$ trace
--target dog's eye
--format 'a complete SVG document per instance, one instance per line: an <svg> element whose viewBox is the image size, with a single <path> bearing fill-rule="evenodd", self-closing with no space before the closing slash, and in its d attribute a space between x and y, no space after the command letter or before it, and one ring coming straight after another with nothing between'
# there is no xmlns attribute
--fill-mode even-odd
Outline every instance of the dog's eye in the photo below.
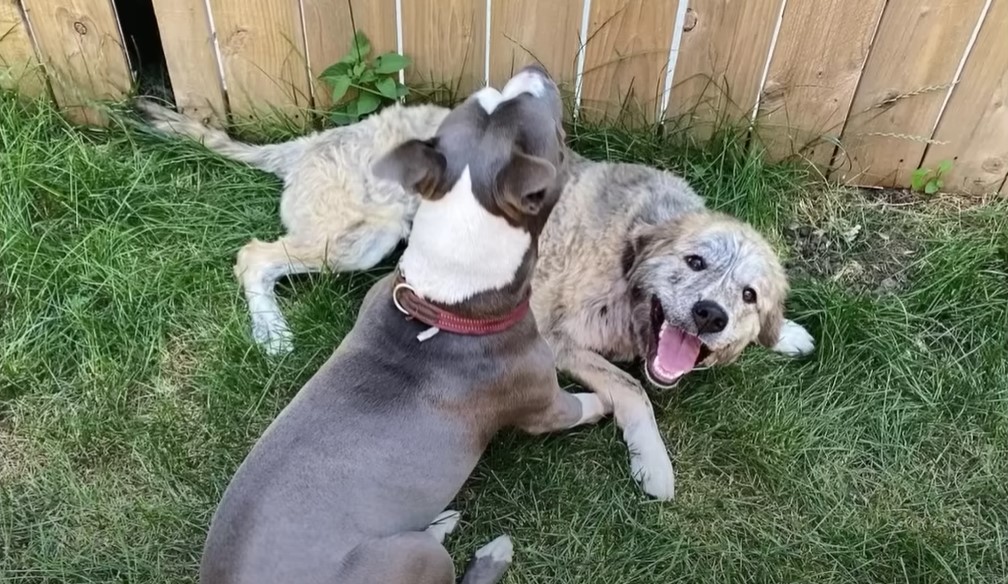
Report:
<svg viewBox="0 0 1008 584"><path fill-rule="evenodd" d="M745 303L752 304L756 302L757 298L757 294L755 290L749 287L743 289L742 297Z"/></svg>
<svg viewBox="0 0 1008 584"><path fill-rule="evenodd" d="M701 271L706 268L706 264L703 258L699 256L695 255L689 255L684 258L686 262L691 269L695 271Z"/></svg>

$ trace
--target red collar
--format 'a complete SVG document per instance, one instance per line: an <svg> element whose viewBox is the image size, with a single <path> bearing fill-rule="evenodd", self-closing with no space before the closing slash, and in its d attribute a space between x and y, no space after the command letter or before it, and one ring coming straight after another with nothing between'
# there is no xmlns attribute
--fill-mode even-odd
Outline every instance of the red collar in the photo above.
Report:
<svg viewBox="0 0 1008 584"><path fill-rule="evenodd" d="M392 290L392 299L397 308L406 315L436 329L463 335L481 336L503 332L518 323L529 311L529 297L527 296L510 312L502 316L489 318L475 318L460 316L437 306L419 296L405 280L401 273L397 273ZM418 338L430 338L422 333Z"/></svg>

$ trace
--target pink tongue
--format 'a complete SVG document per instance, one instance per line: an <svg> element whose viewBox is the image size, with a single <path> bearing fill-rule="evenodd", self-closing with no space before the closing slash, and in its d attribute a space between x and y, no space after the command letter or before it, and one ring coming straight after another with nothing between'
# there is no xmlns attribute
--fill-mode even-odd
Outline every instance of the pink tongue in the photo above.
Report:
<svg viewBox="0 0 1008 584"><path fill-rule="evenodd" d="M653 365L656 372L672 381L694 369L701 346L700 339L666 323L663 323L659 334L657 351Z"/></svg>

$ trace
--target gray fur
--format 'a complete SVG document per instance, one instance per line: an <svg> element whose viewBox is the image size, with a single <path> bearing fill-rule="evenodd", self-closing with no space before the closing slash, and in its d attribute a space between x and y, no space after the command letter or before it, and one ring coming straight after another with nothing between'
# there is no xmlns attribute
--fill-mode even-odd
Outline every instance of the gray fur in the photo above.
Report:
<svg viewBox="0 0 1008 584"><path fill-rule="evenodd" d="M201 562L200 581L206 584L272 584L282 582L305 584L454 584L453 562L441 542L454 525L431 525L440 522L457 522L457 514L442 513L465 482L492 436L503 427L517 427L532 432L549 432L596 421L609 411L593 394L568 395L559 388L551 350L540 335L531 311L512 328L495 335L467 336L444 332L420 343L417 336L428 326L403 315L393 302L393 274L374 284L363 302L355 324L334 353L265 431L232 478L213 518ZM471 116L475 102L469 101L447 118L453 122L463 118L465 126L451 123L437 131L436 156L444 156L447 168L480 167L506 168L515 155L534 156L559 164L559 142L528 153L525 131L487 137L510 145L481 152L459 149L459 129L478 134L498 123L520 124L536 110L550 111L550 101L538 98L491 120ZM511 561L511 543L500 537L477 552L462 580L471 584L496 584ZM515 272L511 293L490 292L498 311L509 312L524 298L532 270ZM452 224L450 213L442 225L417 225L410 238L410 246L432 226L448 234L464 231L465 225ZM458 314L467 312L469 301L447 307ZM476 188L468 197L488 198ZM485 213L502 212L496 207L486 207ZM531 237L533 258L537 237ZM546 205L536 213L549 214Z"/></svg>
<svg viewBox="0 0 1008 584"><path fill-rule="evenodd" d="M558 367L604 398L612 408L631 452L631 472L648 494L665 499L674 495L674 472L642 384L612 363L646 359L651 338L649 297L658 296L669 318L688 329L690 299L713 298L731 314L730 324L721 334L703 339L713 349L706 365L731 363L746 345L758 341L781 353L797 357L813 351L813 339L800 324L780 319L787 283L767 242L742 222L706 210L704 202L680 176L641 165L589 161L566 149L563 174L564 192L542 231L532 302L538 325L556 353ZM336 270L363 269L378 263L406 233L417 208L399 202L399 185L373 178L359 159L373 159L390 147L386 135L427 140L448 110L424 106L390 109L355 126L319 134L309 149L291 141L289 156L299 161L279 173L287 178L281 201L281 218L289 234L276 243L251 242L239 254L236 270L249 300L255 338L272 354L291 350L290 333L272 295L276 279L288 273L319 270L326 264ZM685 226L714 250L719 268L698 276L685 270L680 253L687 242L676 237ZM739 302L739 285L763 279L770 293L759 293L761 304L754 309ZM354 223L340 219L341 213L353 218Z"/></svg>

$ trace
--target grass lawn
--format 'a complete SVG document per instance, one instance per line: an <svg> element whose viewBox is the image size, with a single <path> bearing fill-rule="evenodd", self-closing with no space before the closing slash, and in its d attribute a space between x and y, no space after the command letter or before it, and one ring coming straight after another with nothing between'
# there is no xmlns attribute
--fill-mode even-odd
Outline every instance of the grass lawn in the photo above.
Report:
<svg viewBox="0 0 1008 584"><path fill-rule="evenodd" d="M941 197L927 201L899 192L862 192L818 187L795 169L764 164L729 138L704 149L674 148L668 139L601 128L573 131L573 145L588 156L641 161L674 169L689 177L714 206L750 220L779 244L793 279L790 315L811 328L820 345L814 357L794 362L753 347L736 366L693 374L673 393L654 395L656 412L679 472L678 500L660 504L645 499L629 478L625 449L612 422L544 439L509 433L499 437L456 502L465 521L447 545L460 563L481 543L504 531L512 535L518 549L508 583L945 582L1008 583L1008 204ZM245 307L230 270L235 252L248 238L278 235L278 180L184 144L171 144L122 128L104 132L71 129L45 106L26 109L4 95L0 100L0 580L5 583L193 583L209 518L231 475L259 434L347 333L365 289L383 272L317 276L284 285L282 305L295 333L297 350L283 361L269 361L251 344Z"/></svg>

